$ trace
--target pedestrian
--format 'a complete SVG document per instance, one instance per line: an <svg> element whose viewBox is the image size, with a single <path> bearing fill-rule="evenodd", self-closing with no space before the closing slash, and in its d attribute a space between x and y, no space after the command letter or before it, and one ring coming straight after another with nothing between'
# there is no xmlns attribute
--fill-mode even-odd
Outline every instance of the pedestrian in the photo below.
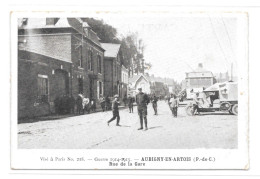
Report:
<svg viewBox="0 0 260 179"><path fill-rule="evenodd" d="M96 112L96 103L94 98L92 101L91 99L91 105L90 103L91 107L90 108L92 112Z"/></svg>
<svg viewBox="0 0 260 179"><path fill-rule="evenodd" d="M129 113L133 113L133 108L134 98L132 96L131 97L129 93L128 101Z"/></svg>
<svg viewBox="0 0 260 179"><path fill-rule="evenodd" d="M154 115L158 115L157 105L158 99L159 98L154 95L152 99L152 106L154 110Z"/></svg>
<svg viewBox="0 0 260 179"><path fill-rule="evenodd" d="M198 91L194 96L193 101L193 115L197 115L196 114L200 115L200 112L198 111L198 107L200 103L199 98L198 100L199 95Z"/></svg>
<svg viewBox="0 0 260 179"><path fill-rule="evenodd" d="M112 103L112 112L113 116L107 123L108 127L110 123L111 122L116 119L117 119L116 126L120 126L119 121L120 123L119 108L119 104L120 104L119 100L119 96L117 94L116 96L115 94L114 99Z"/></svg>
<svg viewBox="0 0 260 179"><path fill-rule="evenodd" d="M88 114L90 113L91 109L90 99L89 98L85 98L84 96L82 103L83 113L83 115L86 110Z"/></svg>
<svg viewBox="0 0 260 179"><path fill-rule="evenodd" d="M124 94L123 102L126 108L127 99L127 96L125 95Z"/></svg>
<svg viewBox="0 0 260 179"><path fill-rule="evenodd" d="M148 130L147 123L147 105L149 102L148 95L142 92L142 88L138 88L139 93L136 96L136 101L137 105L138 113L140 120L140 128L137 130L142 130L143 128L143 120L145 124L145 130Z"/></svg>
<svg viewBox="0 0 260 179"><path fill-rule="evenodd" d="M74 95L70 95L69 100L69 112L72 114L74 114L75 100L73 96Z"/></svg>
<svg viewBox="0 0 260 179"><path fill-rule="evenodd" d="M83 114L84 114L83 105L82 106L83 100L83 95L82 94L78 94L78 96L76 100L77 109L77 113L80 115L82 110L83 110Z"/></svg>
<svg viewBox="0 0 260 179"><path fill-rule="evenodd" d="M99 99L101 107L103 112L105 111L106 101L105 103L105 99L102 94L101 96L100 94L100 99Z"/></svg>
<svg viewBox="0 0 260 179"><path fill-rule="evenodd" d="M110 110L110 100L109 96L106 96L105 100L106 110Z"/></svg>
<svg viewBox="0 0 260 179"><path fill-rule="evenodd" d="M179 104L178 100L176 96L177 95L172 95L172 97L170 101L170 105L172 112L173 116L176 117L177 117L177 112Z"/></svg>

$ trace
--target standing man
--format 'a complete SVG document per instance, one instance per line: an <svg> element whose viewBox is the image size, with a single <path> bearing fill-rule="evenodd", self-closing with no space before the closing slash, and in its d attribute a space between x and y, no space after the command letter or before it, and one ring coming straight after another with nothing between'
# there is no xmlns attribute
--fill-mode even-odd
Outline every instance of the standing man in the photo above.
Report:
<svg viewBox="0 0 260 179"><path fill-rule="evenodd" d="M119 101L119 97L120 96L116 95L113 97L115 98L112 103L112 110L113 116L107 123L108 127L110 125L108 124L117 118L117 121L116 126L121 126L119 125L120 119L119 112L119 108L118 108L120 103Z"/></svg>
<svg viewBox="0 0 260 179"><path fill-rule="evenodd" d="M149 103L149 99L147 95L148 94L146 94L142 92L142 88L138 88L139 93L136 96L136 101L137 105L138 113L140 120L140 125L141 125L139 129L137 130L142 130L143 128L143 121L144 119L145 126L145 130L148 130L147 123L147 104Z"/></svg>
<svg viewBox="0 0 260 179"><path fill-rule="evenodd" d="M129 113L133 113L133 108L134 98L132 96L131 97L129 93L128 101Z"/></svg>
<svg viewBox="0 0 260 179"><path fill-rule="evenodd" d="M100 99L99 99L103 113L105 110L105 109L106 103L105 105L106 102L104 97L102 96L104 95L100 95Z"/></svg>
<svg viewBox="0 0 260 179"><path fill-rule="evenodd" d="M171 95L173 96L170 101L170 106L174 117L177 117L177 112L179 104L179 102L176 95Z"/></svg>
<svg viewBox="0 0 260 179"><path fill-rule="evenodd" d="M193 103L193 113L194 111L193 115L197 115L196 114L200 115L199 110L198 112L198 107L200 103L199 98L198 100L199 95L198 91L194 96L193 101L194 105Z"/></svg>
<svg viewBox="0 0 260 179"><path fill-rule="evenodd" d="M157 106L158 98L154 95L152 99L152 104L154 111L154 115L158 115L157 110Z"/></svg>

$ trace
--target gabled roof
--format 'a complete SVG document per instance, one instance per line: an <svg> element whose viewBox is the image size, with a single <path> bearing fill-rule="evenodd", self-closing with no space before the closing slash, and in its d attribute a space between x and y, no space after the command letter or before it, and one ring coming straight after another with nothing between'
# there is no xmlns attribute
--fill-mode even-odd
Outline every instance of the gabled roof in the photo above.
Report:
<svg viewBox="0 0 260 179"><path fill-rule="evenodd" d="M67 18L59 18L59 19L55 25L46 25L46 18L22 18L18 19L18 28L21 29L32 29L49 28L68 28L72 26L69 23ZM27 21L26 25L23 24L23 21Z"/></svg>
<svg viewBox="0 0 260 179"><path fill-rule="evenodd" d="M94 31L91 30L89 24L88 26L87 22L83 22L80 18L57 18L56 17L57 21L55 24L51 25L46 25L46 18L20 18L22 19L18 19L18 29L49 29L68 28L72 28L78 32L78 33L82 34L93 42L97 45L101 47L99 40L99 39ZM23 24L24 19L25 20L27 21L26 25ZM88 29L88 33L83 29L86 28Z"/></svg>
<svg viewBox="0 0 260 179"><path fill-rule="evenodd" d="M105 49L105 51L104 56L107 57L112 58L116 58L119 52L119 51L121 44L105 43L101 43L101 47Z"/></svg>
<svg viewBox="0 0 260 179"><path fill-rule="evenodd" d="M129 78L129 83L130 83L134 86L135 86L137 81L142 77L148 82L150 82L150 79L146 76L142 74L138 75L135 75Z"/></svg>

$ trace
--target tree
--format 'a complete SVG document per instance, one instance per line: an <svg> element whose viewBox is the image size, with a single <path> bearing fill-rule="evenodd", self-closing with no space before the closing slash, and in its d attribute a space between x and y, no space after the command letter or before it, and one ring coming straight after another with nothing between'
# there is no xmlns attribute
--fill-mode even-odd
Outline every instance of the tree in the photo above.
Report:
<svg viewBox="0 0 260 179"><path fill-rule="evenodd" d="M121 44L121 62L125 67L129 69L130 73L144 73L145 65L146 64L144 58L143 60L143 55L145 47L145 46L142 39L138 37L138 33L132 33L126 36L127 37L122 36L121 40L116 36L118 36L117 29L107 24L102 20L98 20L93 18L80 18L84 21L88 23L91 28L97 35L100 39L100 42L105 43L114 43Z"/></svg>
<svg viewBox="0 0 260 179"><path fill-rule="evenodd" d="M88 24L91 28L97 35L101 40L99 40L103 43L120 43L120 41L117 37L117 30L113 27L112 26L105 23L104 22L103 20L99 20L92 18L81 18L83 21L88 23Z"/></svg>

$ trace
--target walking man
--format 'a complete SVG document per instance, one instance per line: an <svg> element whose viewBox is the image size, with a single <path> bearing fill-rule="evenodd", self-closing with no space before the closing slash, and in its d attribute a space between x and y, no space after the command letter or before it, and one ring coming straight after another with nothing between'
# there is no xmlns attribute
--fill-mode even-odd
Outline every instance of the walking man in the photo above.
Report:
<svg viewBox="0 0 260 179"><path fill-rule="evenodd" d="M119 97L120 96L116 95L113 97L115 98L112 103L112 110L113 116L107 123L108 127L109 125L109 123L116 119L117 119L117 121L116 126L121 126L119 125L120 119L119 112L119 108L118 108L120 103L119 101Z"/></svg>
<svg viewBox="0 0 260 179"><path fill-rule="evenodd" d="M147 95L148 94L146 94L142 92L142 88L138 88L139 93L136 96L136 101L137 105L138 113L140 120L140 128L137 130L142 130L143 128L143 120L145 124L145 130L148 130L147 123L147 104L149 103L149 99Z"/></svg>
<svg viewBox="0 0 260 179"><path fill-rule="evenodd" d="M157 110L157 106L158 98L154 95L152 100L152 104L154 111L154 115L158 115Z"/></svg>
<svg viewBox="0 0 260 179"><path fill-rule="evenodd" d="M133 113L133 108L134 98L132 96L131 97L129 93L128 101L129 113Z"/></svg>

